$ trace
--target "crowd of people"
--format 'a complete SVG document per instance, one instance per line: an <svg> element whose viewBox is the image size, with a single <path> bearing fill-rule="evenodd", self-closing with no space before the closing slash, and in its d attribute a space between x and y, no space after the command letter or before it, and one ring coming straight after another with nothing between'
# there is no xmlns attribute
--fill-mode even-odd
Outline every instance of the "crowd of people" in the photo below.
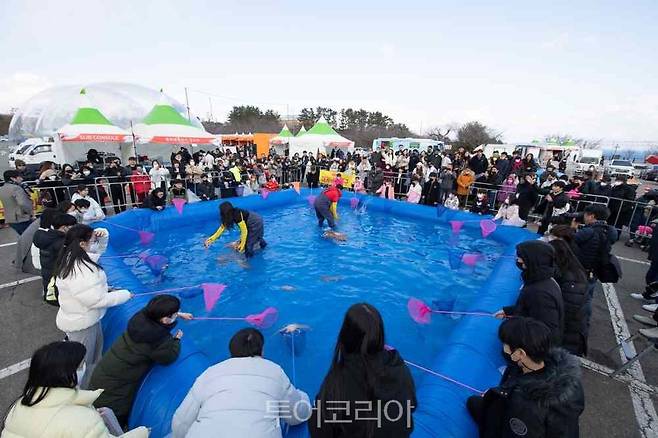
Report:
<svg viewBox="0 0 658 438"><path fill-rule="evenodd" d="M34 353L26 386L4 421L2 437L52 436L149 436L143 426L124 433L139 383L154 364L168 365L178 358L183 330L174 331L179 320L190 320L194 316L181 310L180 299L170 295L157 296L131 318L124 334L102 355L103 335L100 324L107 308L132 300L131 291L111 289L99 260L108 243L109 231L88 225L105 218L107 197L117 213L132 203L161 211L172 198L196 196L202 200L283 188L288 183L305 180L309 187L319 187L320 169L333 170L337 182L314 200L319 223L335 228L335 210L344 178L353 178L355 191L432 206L466 207L466 198L473 196L472 213L496 214L506 225L526 226L531 210L542 212L539 231L543 238L518 244L516 256L523 284L517 300L494 314L502 320L498 334L508 366L500 384L466 404L483 437L530 436L578 437L578 419L585 406L577 357L587 355L592 302L597 281L610 281L620 274L611 257L611 247L618 239L617 222L622 215L634 216L613 200L635 199L635 186L619 176L612 185L606 176L590 173L584 178L559 176L550 163L539 178L534 157L502 153L488 159L481 151L402 151L380 150L364 156L337 150L325 155L270 156L258 159L242 151L227 156L220 150L190 154L183 148L171 156L171 168L152 160L148 172L133 158L124 168L114 159L99 171L99 158L90 151L89 161L77 170L63 165L61 172L46 164L36 177L45 208L37 219L25 181L32 178L18 162L17 170L6 171L0 197L5 209L5 220L19 235L19 248L31 248L17 261L18 269L29 259L41 273L44 301L59 306L56 323L67 339L42 347ZM338 335L333 359L314 402L291 382L281 367L264 357L265 337L255 328L238 331L229 342L230 358L207 369L196 381L172 418L172 437L239 436L282 437L281 420L291 425L307 422L311 437L405 437L413 432L413 413L418 406L413 379L400 353L385 347L384 325L378 310L365 302L350 307ZM262 217L224 202L220 210L220 229L205 242L207 246L236 224L242 233L234 248L250 255L256 246L264 248ZM353 403L370 402L369 410L360 410L366 419L375 417L373 402L394 403L400 408L395 416L380 417L381 424L360 420L353 409L338 414L328 406L335 401ZM645 293L636 298L652 300L658 290L658 256L653 256ZM657 232L646 242L652 256L658 249ZM286 411L280 406L273 412L266 408L276 402L285 402ZM658 309L653 318L643 323L658 327ZM97 180L116 178L108 185ZM613 199L598 203L598 196Z"/></svg>

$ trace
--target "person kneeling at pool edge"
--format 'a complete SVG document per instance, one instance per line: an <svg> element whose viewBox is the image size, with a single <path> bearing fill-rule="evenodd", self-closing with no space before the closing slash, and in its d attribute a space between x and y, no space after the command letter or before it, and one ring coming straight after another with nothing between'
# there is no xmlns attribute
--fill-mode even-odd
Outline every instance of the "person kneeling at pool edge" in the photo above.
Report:
<svg viewBox="0 0 658 438"><path fill-rule="evenodd" d="M217 231L205 241L204 246L208 247L223 234L225 230L231 230L236 223L240 230L240 240L234 243L234 248L239 252L244 253L247 258L253 256L254 250L257 243L262 250L268 245L263 237L264 233L264 224L261 216L256 213L236 208L229 202L223 202L220 206L220 218L221 224Z"/></svg>
<svg viewBox="0 0 658 438"><path fill-rule="evenodd" d="M337 204L342 195L343 186L339 184L339 185L329 187L320 194L314 201L314 206L319 226L322 227L326 218L329 225L332 229L336 229L336 220L338 219L337 208Z"/></svg>

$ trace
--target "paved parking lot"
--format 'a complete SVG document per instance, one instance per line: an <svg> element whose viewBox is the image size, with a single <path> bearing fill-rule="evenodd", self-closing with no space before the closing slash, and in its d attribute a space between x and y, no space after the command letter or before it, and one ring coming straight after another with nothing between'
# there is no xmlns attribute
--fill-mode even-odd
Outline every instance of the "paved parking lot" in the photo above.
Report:
<svg viewBox="0 0 658 438"><path fill-rule="evenodd" d="M586 394L586 409L581 421L581 437L658 437L658 418L654 405L658 392L658 353L650 355L637 367L614 381L604 374L621 363L619 352L605 353L626 331L636 332L640 325L631 318L634 313L648 314L641 309L641 303L630 298L628 293L642 290L644 286L644 274L648 266L645 253L636 248L628 248L619 243L613 251L622 258L624 278L618 285L599 287L595 297L590 344L590 354L583 368L583 378ZM0 333L0 388L0 415L4 416L9 406L18 396L26 378L27 359L36 348L45 343L63 338L63 334L57 330L54 323L56 309L41 302L40 281L32 276L16 272L12 265L15 249L15 235L12 230L4 229L0 231L0 305L3 327ZM639 351L648 344L641 340L634 344Z"/></svg>

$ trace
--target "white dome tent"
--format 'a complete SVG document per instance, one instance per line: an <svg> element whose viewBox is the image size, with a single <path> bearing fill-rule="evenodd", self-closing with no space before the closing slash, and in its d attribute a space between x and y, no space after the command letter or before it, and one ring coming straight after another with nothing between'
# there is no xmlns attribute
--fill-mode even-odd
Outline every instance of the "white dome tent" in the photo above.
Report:
<svg viewBox="0 0 658 438"><path fill-rule="evenodd" d="M92 148L121 158L122 162L126 162L127 158L133 154L132 144L128 144L132 139L130 133L114 125L95 107L91 103L85 89L81 89L79 99L80 105L71 121L58 130L54 145L54 152L59 162L73 163L84 158L88 150Z"/></svg>
<svg viewBox="0 0 658 438"><path fill-rule="evenodd" d="M9 129L9 137L13 140L21 140L32 137L55 137L58 130L72 120L79 107L79 92L83 87L92 99L94 106L115 125L122 129L129 130L131 122L135 123L143 119L160 99L161 93L156 90L138 85L125 83L93 83L76 85L56 87L45 90L37 94L21 105L13 117ZM169 103L180 114L186 114L186 108L174 99L168 98ZM192 125L201 128L201 123L193 116L191 120Z"/></svg>
<svg viewBox="0 0 658 438"><path fill-rule="evenodd" d="M300 136L296 137L290 139L289 153L291 156L298 152L301 155L304 151L313 154L318 151L327 155L333 147L343 149L347 152L354 152L354 142L338 134L328 123L324 117L321 117L313 127Z"/></svg>

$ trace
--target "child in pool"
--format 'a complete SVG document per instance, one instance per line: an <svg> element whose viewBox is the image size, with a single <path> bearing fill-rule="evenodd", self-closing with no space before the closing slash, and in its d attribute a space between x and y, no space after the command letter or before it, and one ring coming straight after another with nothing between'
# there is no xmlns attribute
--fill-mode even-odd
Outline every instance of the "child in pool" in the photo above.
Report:
<svg viewBox="0 0 658 438"><path fill-rule="evenodd" d="M223 234L225 230L231 230L236 223L240 230L240 240L233 244L234 249L240 253L244 253L247 258L253 256L255 248L257 244L263 249L268 245L263 237L264 235L264 224L261 216L253 212L236 208L229 202L223 202L220 206L220 217L221 225L214 234L207 239L204 244L206 248L208 247Z"/></svg>

